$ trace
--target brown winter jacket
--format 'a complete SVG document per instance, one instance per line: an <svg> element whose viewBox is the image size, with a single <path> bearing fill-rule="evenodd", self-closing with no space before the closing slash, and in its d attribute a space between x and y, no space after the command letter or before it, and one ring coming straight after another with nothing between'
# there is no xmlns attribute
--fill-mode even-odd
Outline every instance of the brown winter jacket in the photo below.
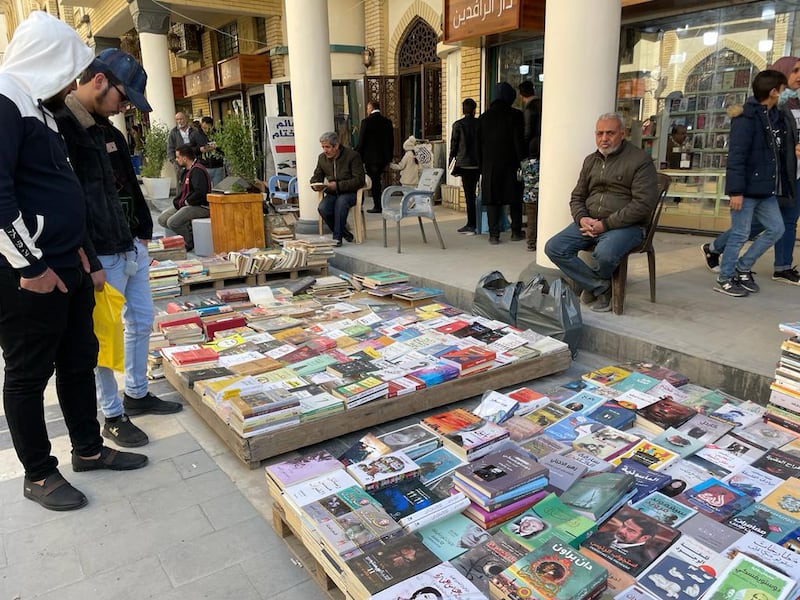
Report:
<svg viewBox="0 0 800 600"><path fill-rule="evenodd" d="M355 192L365 186L365 172L360 155L354 150L341 145L339 153L334 159L327 158L323 152L318 156L318 162L310 182L315 183L323 182L327 178L328 182L337 182L337 192Z"/></svg>
<svg viewBox="0 0 800 600"><path fill-rule="evenodd" d="M584 161L577 184L572 193L570 203L571 214L576 224L580 225L580 219L586 217L601 219L606 230L647 224L658 199L657 173L649 154L624 140L621 147L615 152L605 157L598 151L591 154Z"/></svg>

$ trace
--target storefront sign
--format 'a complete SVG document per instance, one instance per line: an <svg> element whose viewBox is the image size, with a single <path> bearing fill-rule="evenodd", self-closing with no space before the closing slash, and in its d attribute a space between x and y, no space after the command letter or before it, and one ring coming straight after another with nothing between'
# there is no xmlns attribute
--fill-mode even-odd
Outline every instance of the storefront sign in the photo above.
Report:
<svg viewBox="0 0 800 600"><path fill-rule="evenodd" d="M273 156L276 172L294 175L296 172L296 156L293 117L286 116L282 117L266 117L266 126L270 149Z"/></svg>
<svg viewBox="0 0 800 600"><path fill-rule="evenodd" d="M446 43L518 29L523 26L522 20L523 4L541 4L543 10L544 0L533 1L529 0L445 0L444 39Z"/></svg>

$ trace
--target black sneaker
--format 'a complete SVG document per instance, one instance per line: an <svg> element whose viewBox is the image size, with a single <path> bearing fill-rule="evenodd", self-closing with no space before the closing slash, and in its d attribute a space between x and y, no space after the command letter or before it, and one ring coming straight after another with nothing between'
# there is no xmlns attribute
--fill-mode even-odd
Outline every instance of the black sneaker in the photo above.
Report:
<svg viewBox="0 0 800 600"><path fill-rule="evenodd" d="M123 447L140 447L148 444L149 440L148 436L139 428L131 422L127 415L124 413L118 417L106 418L103 428L102 436L112 441L117 445Z"/></svg>
<svg viewBox="0 0 800 600"><path fill-rule="evenodd" d="M144 397L137 399L133 398L126 394L124 395L123 406L126 414L132 416L147 414L157 414L159 415L172 414L179 412L183 409L183 405L178 402L164 401L149 392Z"/></svg>
<svg viewBox="0 0 800 600"><path fill-rule="evenodd" d="M735 273L735 277L738 281L740 285L750 293L756 293L760 291L760 287L758 285L755 281L753 275L755 274L751 271L745 272L741 272L737 270Z"/></svg>
<svg viewBox="0 0 800 600"><path fill-rule="evenodd" d="M497 245L501 242L500 241L499 237L494 236L490 236L489 239L489 244L492 245Z"/></svg>
<svg viewBox="0 0 800 600"><path fill-rule="evenodd" d="M774 272L772 278L774 280L793 285L800 285L800 274L794 266L793 268Z"/></svg>
<svg viewBox="0 0 800 600"><path fill-rule="evenodd" d="M713 290L734 297L745 297L749 295L749 291L743 287L736 277L722 281L718 280Z"/></svg>
<svg viewBox="0 0 800 600"><path fill-rule="evenodd" d="M594 302L591 306L591 310L594 312L608 312L612 310L611 303L611 292L610 290L596 296L596 300Z"/></svg>
<svg viewBox="0 0 800 600"><path fill-rule="evenodd" d="M522 241L526 239L526 235L524 233L520 232L512 232L511 236L510 237L510 241Z"/></svg>
<svg viewBox="0 0 800 600"><path fill-rule="evenodd" d="M475 235L476 231L475 227L471 227L465 225L457 230L458 233L468 235Z"/></svg>
<svg viewBox="0 0 800 600"><path fill-rule="evenodd" d="M718 273L720 268L720 254L710 251L710 243L705 243L701 245L701 250L703 253L707 268L713 272Z"/></svg>

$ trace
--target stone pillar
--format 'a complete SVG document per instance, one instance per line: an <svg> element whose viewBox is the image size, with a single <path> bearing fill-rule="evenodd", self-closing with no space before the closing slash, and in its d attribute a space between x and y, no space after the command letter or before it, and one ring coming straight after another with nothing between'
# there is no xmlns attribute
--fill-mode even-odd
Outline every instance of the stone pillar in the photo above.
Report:
<svg viewBox="0 0 800 600"><path fill-rule="evenodd" d="M146 95L153 110L150 114L150 123L160 122L170 128L174 126L175 105L170 68L169 55L166 35L168 31L170 20L169 12L151 0L132 0L128 6L138 33L143 66L148 76Z"/></svg>
<svg viewBox="0 0 800 600"><path fill-rule="evenodd" d="M546 241L570 223L569 196L574 187L584 158L595 149L594 133L597 117L601 114L614 111L618 73L618 56L621 7L619 0L576 0L570 3L559 0L546 0L544 79L539 212L536 261L540 266L555 267L543 252ZM579 110L564 111L564 94L578 95L577 105ZM574 40L593 40L579 45Z"/></svg>
<svg viewBox="0 0 800 600"><path fill-rule="evenodd" d="M334 124L328 21L328 0L285 0L285 8L294 122L300 207L300 220L296 231L304 233L313 233L317 231L318 212L318 194L310 188L309 181L313 173L320 150L319 138L322 133L333 130Z"/></svg>

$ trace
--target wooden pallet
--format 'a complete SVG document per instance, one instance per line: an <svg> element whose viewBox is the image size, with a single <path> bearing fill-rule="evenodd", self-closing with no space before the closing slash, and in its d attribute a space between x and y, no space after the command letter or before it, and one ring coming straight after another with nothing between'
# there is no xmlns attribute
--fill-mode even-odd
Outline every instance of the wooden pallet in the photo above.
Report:
<svg viewBox="0 0 800 600"><path fill-rule="evenodd" d="M193 292L212 289L215 290L222 289L229 286L244 286L253 287L257 285L257 275L235 275L224 273L214 275L204 275L181 280L180 284L181 295L188 295Z"/></svg>
<svg viewBox="0 0 800 600"><path fill-rule="evenodd" d="M302 274L309 274L313 273L322 276L327 276L328 272L328 265L321 265L323 266L305 267L294 269L281 269L271 270L257 275L257 285L265 285L270 279L274 279L278 276L284 276L288 275L288 279L297 279Z"/></svg>
<svg viewBox="0 0 800 600"><path fill-rule="evenodd" d="M558 352L525 360L521 360L478 374L453 380L397 398L383 398L332 415L320 420L266 433L246 439L241 437L222 420L179 376L171 363L165 361L164 369L166 378L183 397L241 460L252 468L258 468L262 460L310 445L401 418L479 395L487 390L504 388L560 372L568 368L571 362L570 350L566 348Z"/></svg>
<svg viewBox="0 0 800 600"><path fill-rule="evenodd" d="M330 600L347 600L351 598L337 587L342 584L341 575L333 564L322 554L322 549L309 543L304 543L302 537L286 519L286 509L279 499L274 499L272 507L272 525L277 535L283 539L293 557L292 561L306 569L310 576L318 585L324 597Z"/></svg>

